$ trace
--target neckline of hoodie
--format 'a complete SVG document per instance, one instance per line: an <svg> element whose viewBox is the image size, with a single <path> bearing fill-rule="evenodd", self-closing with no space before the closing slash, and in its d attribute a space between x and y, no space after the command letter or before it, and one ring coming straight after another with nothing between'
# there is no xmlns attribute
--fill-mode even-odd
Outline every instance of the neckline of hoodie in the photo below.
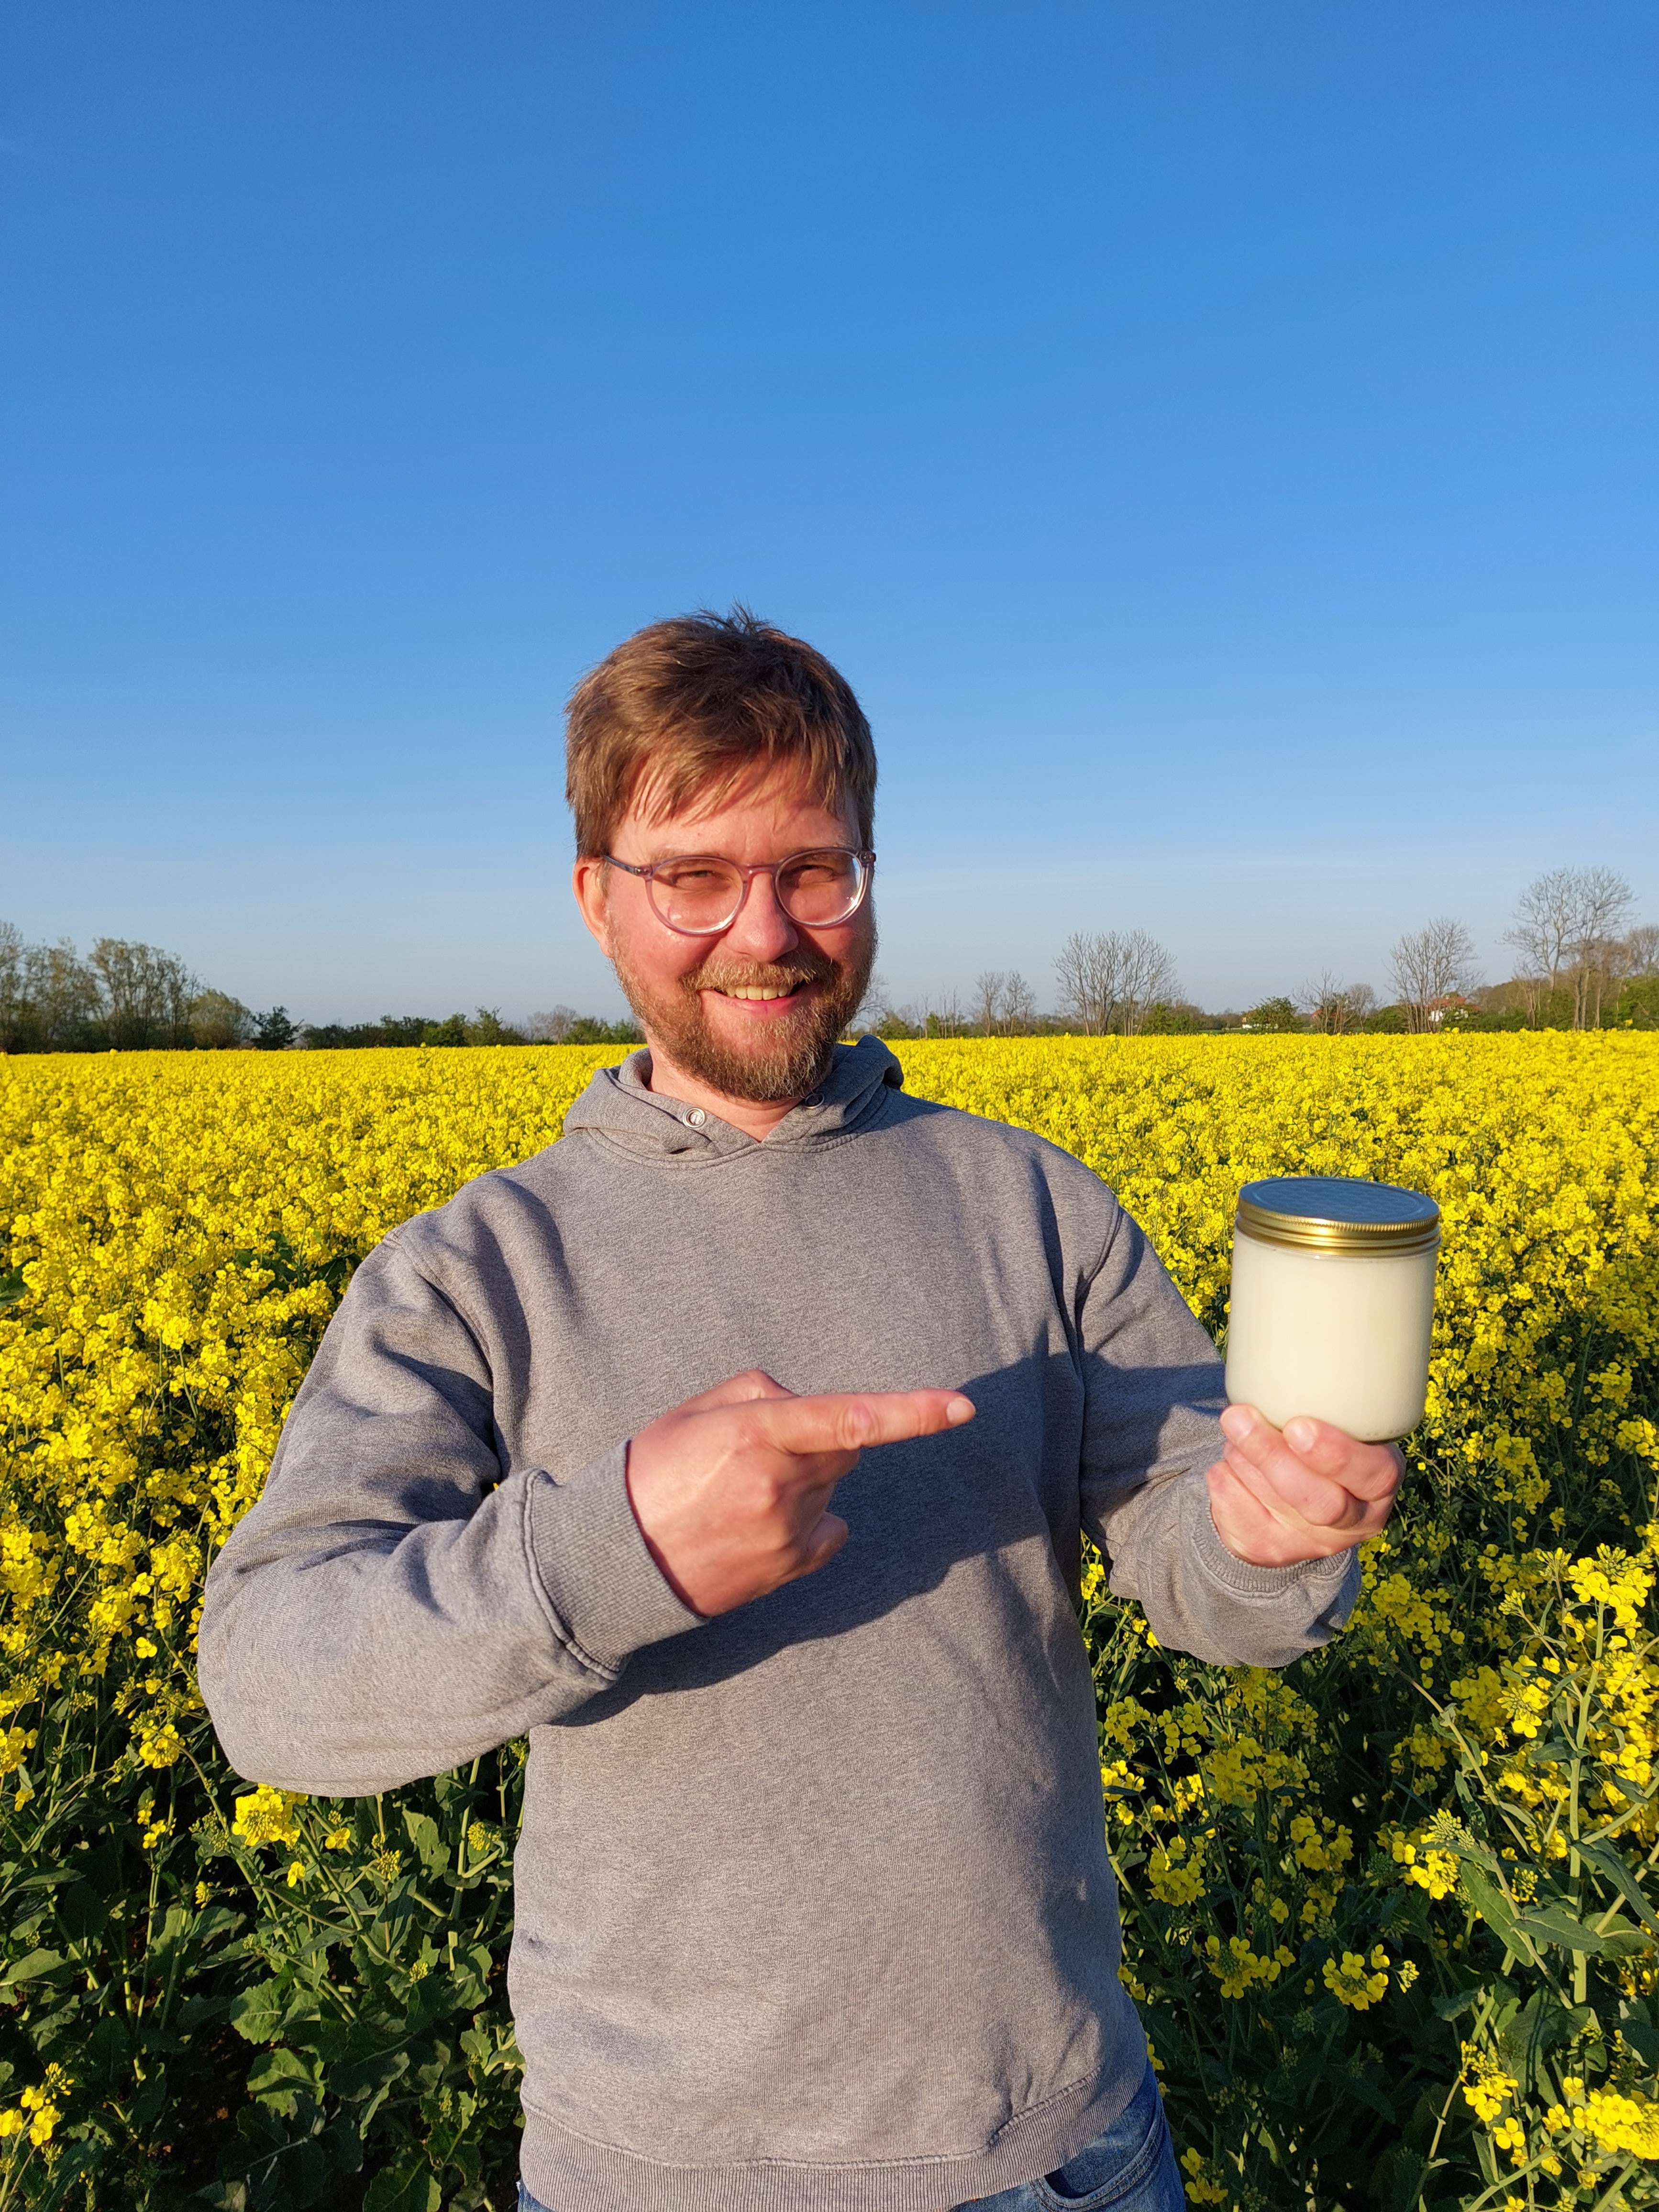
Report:
<svg viewBox="0 0 1659 2212"><path fill-rule="evenodd" d="M821 1152L858 1139L886 1117L890 1095L901 1096L896 1087L884 1082L875 1087L866 1109L837 1128L821 1131L805 1130L775 1147L769 1139L752 1139L745 1147L720 1150L693 1131L693 1142L670 1149L633 1141L591 1121L567 1133L572 1137L592 1137L635 1163L667 1169L723 1167L761 1159L784 1159L802 1148Z"/></svg>

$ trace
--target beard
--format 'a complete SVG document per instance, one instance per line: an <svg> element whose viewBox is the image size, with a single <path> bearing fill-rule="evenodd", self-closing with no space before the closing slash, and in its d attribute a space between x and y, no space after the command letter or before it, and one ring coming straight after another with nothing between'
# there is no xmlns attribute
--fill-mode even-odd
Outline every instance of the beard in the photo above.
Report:
<svg viewBox="0 0 1659 2212"><path fill-rule="evenodd" d="M687 1073L726 1097L757 1104L802 1098L818 1086L829 1071L836 1043L851 1022L867 990L876 951L874 924L851 959L837 962L815 946L803 944L780 963L748 964L714 954L670 987L648 982L617 955L612 956L617 978L645 1034ZM784 990L808 985L799 1004L744 1047L728 1042L713 1032L702 994L706 990L761 988Z"/></svg>

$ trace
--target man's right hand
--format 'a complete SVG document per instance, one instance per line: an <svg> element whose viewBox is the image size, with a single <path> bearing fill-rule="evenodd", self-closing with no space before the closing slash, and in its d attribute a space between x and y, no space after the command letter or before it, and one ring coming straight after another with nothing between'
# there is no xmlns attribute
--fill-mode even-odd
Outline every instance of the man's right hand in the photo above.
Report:
<svg viewBox="0 0 1659 2212"><path fill-rule="evenodd" d="M657 1566L684 1605L708 1617L735 1608L824 1565L847 1540L848 1523L826 1510L834 1487L855 1465L862 1447L938 1433L973 1419L975 1407L961 1393L945 1389L798 1396L757 1370L732 1378L662 1414L629 1442L626 1479L634 1514Z"/></svg>

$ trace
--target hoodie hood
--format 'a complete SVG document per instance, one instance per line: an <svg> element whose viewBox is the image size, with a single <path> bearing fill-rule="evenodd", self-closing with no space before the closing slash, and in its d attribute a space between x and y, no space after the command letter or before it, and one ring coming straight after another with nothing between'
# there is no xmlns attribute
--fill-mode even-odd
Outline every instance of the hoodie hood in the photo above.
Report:
<svg viewBox="0 0 1659 2212"><path fill-rule="evenodd" d="M635 1152L661 1157L680 1156L687 1164L701 1164L745 1152L775 1151L835 1138L878 1111L887 1090L902 1087L900 1061L878 1038L866 1034L854 1045L837 1044L830 1072L821 1086L789 1111L764 1140L757 1139L705 1109L649 1090L650 1049L641 1047L619 1066L599 1068L564 1117L565 1133L592 1130Z"/></svg>

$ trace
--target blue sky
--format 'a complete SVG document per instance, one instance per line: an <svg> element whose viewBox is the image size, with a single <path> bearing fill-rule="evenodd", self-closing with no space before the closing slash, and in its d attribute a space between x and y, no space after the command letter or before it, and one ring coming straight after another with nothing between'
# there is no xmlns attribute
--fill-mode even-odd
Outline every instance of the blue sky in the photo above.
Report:
<svg viewBox="0 0 1659 2212"><path fill-rule="evenodd" d="M523 4L20 0L0 16L1 912L33 937L146 937L246 1000L319 1018L621 1001L570 911L559 710L575 676L643 620L738 597L831 653L865 699L880 747L880 964L900 998L966 988L982 966L1021 967L1047 1000L1055 948L1071 928L1150 927L1201 1002L1239 1005L1327 968L1381 985L1393 937L1443 911L1468 921L1495 977L1515 892L1553 864L1610 862L1659 920L1658 18L1649 0L1117 4Z"/></svg>

